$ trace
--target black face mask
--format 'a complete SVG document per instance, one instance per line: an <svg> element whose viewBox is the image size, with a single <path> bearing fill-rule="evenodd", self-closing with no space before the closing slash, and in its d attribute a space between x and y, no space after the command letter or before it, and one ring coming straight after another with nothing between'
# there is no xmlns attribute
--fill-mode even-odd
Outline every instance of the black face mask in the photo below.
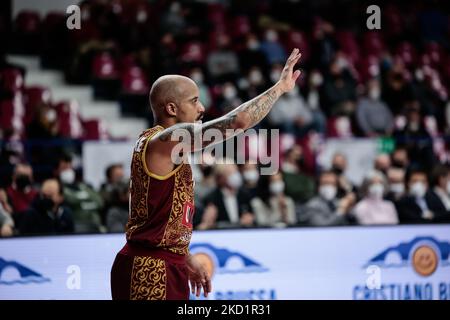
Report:
<svg viewBox="0 0 450 320"><path fill-rule="evenodd" d="M29 177L30 176L24 175L18 175L15 180L16 185L19 190L23 190L27 187L31 185L31 181Z"/></svg>
<svg viewBox="0 0 450 320"><path fill-rule="evenodd" d="M37 206L37 209L42 212L54 211L53 210L54 206L55 205L52 199L47 198L42 196L40 196Z"/></svg>
<svg viewBox="0 0 450 320"><path fill-rule="evenodd" d="M211 175L213 167L212 169L212 166L206 166L202 168L202 172L204 177L207 177Z"/></svg>
<svg viewBox="0 0 450 320"><path fill-rule="evenodd" d="M333 166L332 169L332 170L335 174L339 176L342 175L344 170L342 168Z"/></svg>

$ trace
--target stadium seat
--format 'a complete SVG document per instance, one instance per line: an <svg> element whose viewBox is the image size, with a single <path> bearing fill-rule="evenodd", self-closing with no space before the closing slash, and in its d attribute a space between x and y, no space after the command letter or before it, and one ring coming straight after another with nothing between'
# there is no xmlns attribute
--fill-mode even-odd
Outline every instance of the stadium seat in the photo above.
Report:
<svg viewBox="0 0 450 320"><path fill-rule="evenodd" d="M76 139L81 138L83 134L83 129L80 115L78 102L72 100L70 101L64 101L56 103L54 107L57 113L58 120L59 124L59 132L62 137Z"/></svg>
<svg viewBox="0 0 450 320"><path fill-rule="evenodd" d="M39 104L44 103L50 103L51 99L51 93L49 89L44 87L36 86L33 86L24 88L24 96L25 114L25 118L24 120L25 124L29 124L33 120L33 116L36 108Z"/></svg>
<svg viewBox="0 0 450 320"><path fill-rule="evenodd" d="M22 74L19 69L8 68L4 70L3 70L0 75L0 79L2 90L9 93L14 93L23 89L24 81Z"/></svg>

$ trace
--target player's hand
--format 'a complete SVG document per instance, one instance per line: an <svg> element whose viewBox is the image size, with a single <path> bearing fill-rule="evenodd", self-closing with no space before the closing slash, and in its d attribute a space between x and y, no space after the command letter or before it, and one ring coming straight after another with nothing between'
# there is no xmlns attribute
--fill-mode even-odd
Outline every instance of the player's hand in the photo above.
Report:
<svg viewBox="0 0 450 320"><path fill-rule="evenodd" d="M204 297L207 297L209 292L211 292L211 281L210 276L207 271L204 265L199 262L194 256L189 256L187 260L187 264L189 280L191 286L191 290L192 294L195 294L198 298L200 295L202 287L203 289Z"/></svg>
<svg viewBox="0 0 450 320"><path fill-rule="evenodd" d="M300 70L294 71L294 67L300 59L301 55L299 49L295 48L287 60L280 77L280 79L277 84L281 89L284 93L290 91L295 87L296 81L301 74Z"/></svg>

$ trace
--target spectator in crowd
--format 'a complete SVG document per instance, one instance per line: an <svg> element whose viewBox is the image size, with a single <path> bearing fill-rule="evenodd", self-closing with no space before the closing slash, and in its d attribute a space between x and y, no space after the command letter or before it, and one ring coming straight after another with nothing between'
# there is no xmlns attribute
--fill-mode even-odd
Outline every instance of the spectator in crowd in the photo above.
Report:
<svg viewBox="0 0 450 320"><path fill-rule="evenodd" d="M403 63L399 60L395 60L391 68L388 70L385 81L383 81L384 86L382 90L382 100L386 102L392 112L396 115L401 114L404 108L405 101L411 101L414 97L412 85L406 80L406 74L407 72Z"/></svg>
<svg viewBox="0 0 450 320"><path fill-rule="evenodd" d="M323 111L330 116L352 116L355 110L356 93L354 80L346 68L348 63L345 58L341 56L337 56L332 62L329 69L329 76L325 81L323 87L323 96L325 100L323 105L328 107Z"/></svg>
<svg viewBox="0 0 450 320"><path fill-rule="evenodd" d="M387 170L387 175L389 190L384 199L391 201L395 204L405 195L405 171L401 168L394 167Z"/></svg>
<svg viewBox="0 0 450 320"><path fill-rule="evenodd" d="M367 97L364 97L359 100L356 107L356 117L358 124L364 135L369 137L386 136L390 135L392 133L394 126L394 118L392 113L388 106L380 98L381 92L379 80L375 79L370 79L367 84Z"/></svg>
<svg viewBox="0 0 450 320"><path fill-rule="evenodd" d="M336 175L338 180L338 184L337 197L340 198L349 193L355 190L355 188L348 178L345 175L347 167L347 159L345 155L338 152L333 155L331 163L331 169Z"/></svg>
<svg viewBox="0 0 450 320"><path fill-rule="evenodd" d="M260 178L258 183L257 196L250 201L255 215L257 226L276 227L283 227L296 224L296 218L295 205L293 199L285 195L284 190L285 185L283 179L282 174L279 172L273 175L262 175Z"/></svg>
<svg viewBox="0 0 450 320"><path fill-rule="evenodd" d="M246 162L245 164L241 166L240 171L241 169L241 175L243 178L243 188L244 190L249 196L251 198L255 197L257 192L258 181L260 177L260 173L258 170L258 165L252 162Z"/></svg>
<svg viewBox="0 0 450 320"><path fill-rule="evenodd" d="M447 167L442 165L437 165L433 170L431 174L431 184L432 188L430 191L430 196L436 199L436 205L442 213L438 218L438 222L450 222L450 173ZM440 202L440 204L437 203Z"/></svg>
<svg viewBox="0 0 450 320"><path fill-rule="evenodd" d="M13 235L14 233L14 221L10 213L12 210L7 202L7 196L5 191L1 189L0 190L0 237L8 237Z"/></svg>
<svg viewBox="0 0 450 320"><path fill-rule="evenodd" d="M267 70L267 61L265 55L262 53L259 40L255 34L252 33L247 35L246 43L246 47L240 51L239 56L240 67L242 72L246 73L254 66L260 66L263 70ZM278 76L277 80L280 78Z"/></svg>
<svg viewBox="0 0 450 320"><path fill-rule="evenodd" d="M304 162L303 150L300 145L295 145L286 151L283 162L281 167L283 178L285 185L285 194L290 197L297 203L304 203L314 196L315 188L315 184L313 179L307 175L302 173L303 162Z"/></svg>
<svg viewBox="0 0 450 320"><path fill-rule="evenodd" d="M237 56L235 52L231 48L230 37L226 34L219 34L217 41L217 49L213 50L208 56L207 61L208 71L211 76L216 79L220 82L225 81L231 81L236 80L240 70L239 67L239 61Z"/></svg>
<svg viewBox="0 0 450 320"><path fill-rule="evenodd" d="M292 134L298 137L302 137L310 130L314 127L313 121L314 121L313 115L306 103L304 99L299 92L298 87L295 89L283 96L276 102L268 116L268 122L274 127L280 128L283 132Z"/></svg>
<svg viewBox="0 0 450 320"><path fill-rule="evenodd" d="M262 41L260 49L264 54L269 64L271 65L275 63L283 63L286 58L286 54L285 50L279 41L278 32L274 29L267 29L264 36L264 40Z"/></svg>
<svg viewBox="0 0 450 320"><path fill-rule="evenodd" d="M106 226L108 232L125 232L125 227L128 220L129 214L129 181L120 180L112 186L111 193L112 197L112 201L108 210L106 214Z"/></svg>
<svg viewBox="0 0 450 320"><path fill-rule="evenodd" d="M76 173L73 167L72 161L72 157L67 155L60 158L58 165L56 169L56 174L62 182L64 189L64 198L67 205L73 213L75 228L75 233L92 233L104 231L101 221L100 211L101 211L103 204L101 196L89 186L83 182L76 181Z"/></svg>
<svg viewBox="0 0 450 320"><path fill-rule="evenodd" d="M430 135L424 126L424 122L420 106L417 100L413 100L407 103L406 112L406 124L404 128L396 130L394 134L395 139L404 145L408 152L408 158L412 161L411 165L418 167L422 167L428 170L432 168L433 164L436 160L433 151L433 141Z"/></svg>
<svg viewBox="0 0 450 320"><path fill-rule="evenodd" d="M400 168L406 171L409 167L410 166L410 162L408 153L407 149L403 146L397 146L391 155L391 162L393 167Z"/></svg>
<svg viewBox="0 0 450 320"><path fill-rule="evenodd" d="M424 170L415 169L410 171L406 178L407 182L407 187L408 194L401 198L398 202L397 206L399 217L401 223L430 223L437 222L442 219L442 217L446 215L445 207L443 207L441 200L434 194L428 191L428 177Z"/></svg>
<svg viewBox="0 0 450 320"><path fill-rule="evenodd" d="M70 210L63 205L64 198L63 193L63 188L60 182L56 179L48 179L43 182L40 194L33 203L31 208L25 215L19 227L20 233L24 235L29 234L44 234L67 233L72 233L74 230L74 224Z"/></svg>
<svg viewBox="0 0 450 320"><path fill-rule="evenodd" d="M118 163L115 163L108 166L105 172L106 182L101 185L99 194L102 198L104 205L102 212L104 212L104 215L102 215L102 222L105 222L106 213L107 211L114 201L116 201L114 191L117 185L118 184L124 181L125 177L124 169L122 164Z"/></svg>
<svg viewBox="0 0 450 320"><path fill-rule="evenodd" d="M299 219L307 225L314 226L319 226L342 225L349 224L352 220L350 213L356 199L355 193L350 192L340 199L337 198L338 186L338 177L333 171L324 171L319 175L318 186L318 195L307 202Z"/></svg>
<svg viewBox="0 0 450 320"><path fill-rule="evenodd" d="M218 228L222 227L239 226L250 227L254 225L254 215L251 208L249 196L242 190L242 178L236 165L228 160L223 164L217 164L215 167L215 173L217 188L208 195L205 200L205 212L212 212L217 211L217 215L216 222Z"/></svg>
<svg viewBox="0 0 450 320"><path fill-rule="evenodd" d="M358 224L362 225L385 224L398 224L399 222L397 212L395 206L391 201L382 199L385 193L387 183L384 174L378 171L375 171L368 174L363 181L361 189L363 194L363 199L356 204L352 213Z"/></svg>
<svg viewBox="0 0 450 320"><path fill-rule="evenodd" d="M33 172L32 167L28 164L24 163L20 163L15 166L13 175L12 180L12 184L7 189L7 193L12 209L12 215L15 221L15 225L20 225L20 221L23 216L23 213L28 210L32 202L38 193L38 191L34 189L33 184Z"/></svg>
<svg viewBox="0 0 450 320"><path fill-rule="evenodd" d="M192 69L189 76L197 85L199 89L199 99L202 103L204 107L206 112L208 111L211 106L212 102L211 94L207 85L205 82L204 71L203 73L202 69L197 67Z"/></svg>
<svg viewBox="0 0 450 320"><path fill-rule="evenodd" d="M391 159L389 155L385 153L380 153L382 154L377 155L374 161L374 169L380 172L386 177L388 169L391 167Z"/></svg>

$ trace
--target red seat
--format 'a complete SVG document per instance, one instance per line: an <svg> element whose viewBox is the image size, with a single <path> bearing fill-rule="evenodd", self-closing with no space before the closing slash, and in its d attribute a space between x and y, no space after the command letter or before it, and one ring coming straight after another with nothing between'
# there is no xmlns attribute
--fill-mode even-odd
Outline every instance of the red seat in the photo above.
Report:
<svg viewBox="0 0 450 320"><path fill-rule="evenodd" d="M18 13L18 14L15 20L15 25L16 31L20 34L31 34L36 33L39 31L40 25L41 20L38 12L31 10L23 10Z"/></svg>
<svg viewBox="0 0 450 320"><path fill-rule="evenodd" d="M204 63L206 57L203 46L200 42L191 42L186 44L183 48L181 52L181 60L186 63L196 63L200 64Z"/></svg>
<svg viewBox="0 0 450 320"><path fill-rule="evenodd" d="M92 74L95 79L115 79L119 78L119 71L116 63L114 59L108 52L103 52L96 55L93 61L92 66Z"/></svg>
<svg viewBox="0 0 450 320"><path fill-rule="evenodd" d="M378 58L383 53L385 46L383 38L380 32L376 31L367 31L363 36L363 44L364 52L368 55L376 55Z"/></svg>
<svg viewBox="0 0 450 320"><path fill-rule="evenodd" d="M231 31L231 35L236 38L241 37L246 35L251 32L251 27L250 22L248 16L242 15L241 15L234 17L229 24L229 30Z"/></svg>
<svg viewBox="0 0 450 320"><path fill-rule="evenodd" d="M284 46L288 52L290 52L295 48L299 48L299 49L302 54L302 61L306 61L309 59L310 55L310 48L308 43L309 43L307 36L304 32L296 30L291 30L287 32L283 38L283 42Z"/></svg>
<svg viewBox="0 0 450 320"><path fill-rule="evenodd" d="M341 31L336 33L336 39L341 49L353 63L359 62L358 61L360 57L360 50L357 41L353 32L347 31Z"/></svg>
<svg viewBox="0 0 450 320"><path fill-rule="evenodd" d="M413 47L411 43L405 41L401 43L400 43L396 50L397 55L402 61L405 65L406 67L410 67L414 66L417 62L417 56L415 48Z"/></svg>
<svg viewBox="0 0 450 320"><path fill-rule="evenodd" d="M23 88L24 82L24 80L22 74L18 69L9 68L4 70L0 73L2 88L4 91L11 92L15 92L19 91Z"/></svg>
<svg viewBox="0 0 450 320"><path fill-rule="evenodd" d="M23 100L20 93L12 99L8 100L4 100L0 102L0 128L7 130L12 130L19 133L23 132L24 127L23 122L24 111Z"/></svg>
<svg viewBox="0 0 450 320"><path fill-rule="evenodd" d="M51 94L49 89L44 87L36 86L32 86L24 89L24 96L25 114L25 118L24 120L25 124L29 124L33 120L33 116L36 108L39 104L44 103L50 103L51 99Z"/></svg>
<svg viewBox="0 0 450 320"><path fill-rule="evenodd" d="M79 111L79 104L75 99L70 101L64 101L57 103L54 107L57 113L59 126L59 132L61 136L74 139L81 138L83 134L83 128Z"/></svg>
<svg viewBox="0 0 450 320"><path fill-rule="evenodd" d="M122 75L122 91L124 94L139 95L147 95L149 90L149 85L147 77L140 67L134 66L125 70Z"/></svg>
<svg viewBox="0 0 450 320"><path fill-rule="evenodd" d="M101 120L93 119L89 120L87 120L83 121L83 126L84 132L83 139L90 140L101 140L108 139L109 135L107 131L105 123Z"/></svg>
<svg viewBox="0 0 450 320"><path fill-rule="evenodd" d="M330 137L345 138L354 136L353 132L351 122L349 118L345 116L338 116L340 117L335 117L328 119L327 124L327 136Z"/></svg>
<svg viewBox="0 0 450 320"><path fill-rule="evenodd" d="M359 75L359 79L361 83L365 83L371 78L378 76L380 72L379 65L379 58L375 55L369 55L367 56L362 58L359 62L357 67Z"/></svg>

